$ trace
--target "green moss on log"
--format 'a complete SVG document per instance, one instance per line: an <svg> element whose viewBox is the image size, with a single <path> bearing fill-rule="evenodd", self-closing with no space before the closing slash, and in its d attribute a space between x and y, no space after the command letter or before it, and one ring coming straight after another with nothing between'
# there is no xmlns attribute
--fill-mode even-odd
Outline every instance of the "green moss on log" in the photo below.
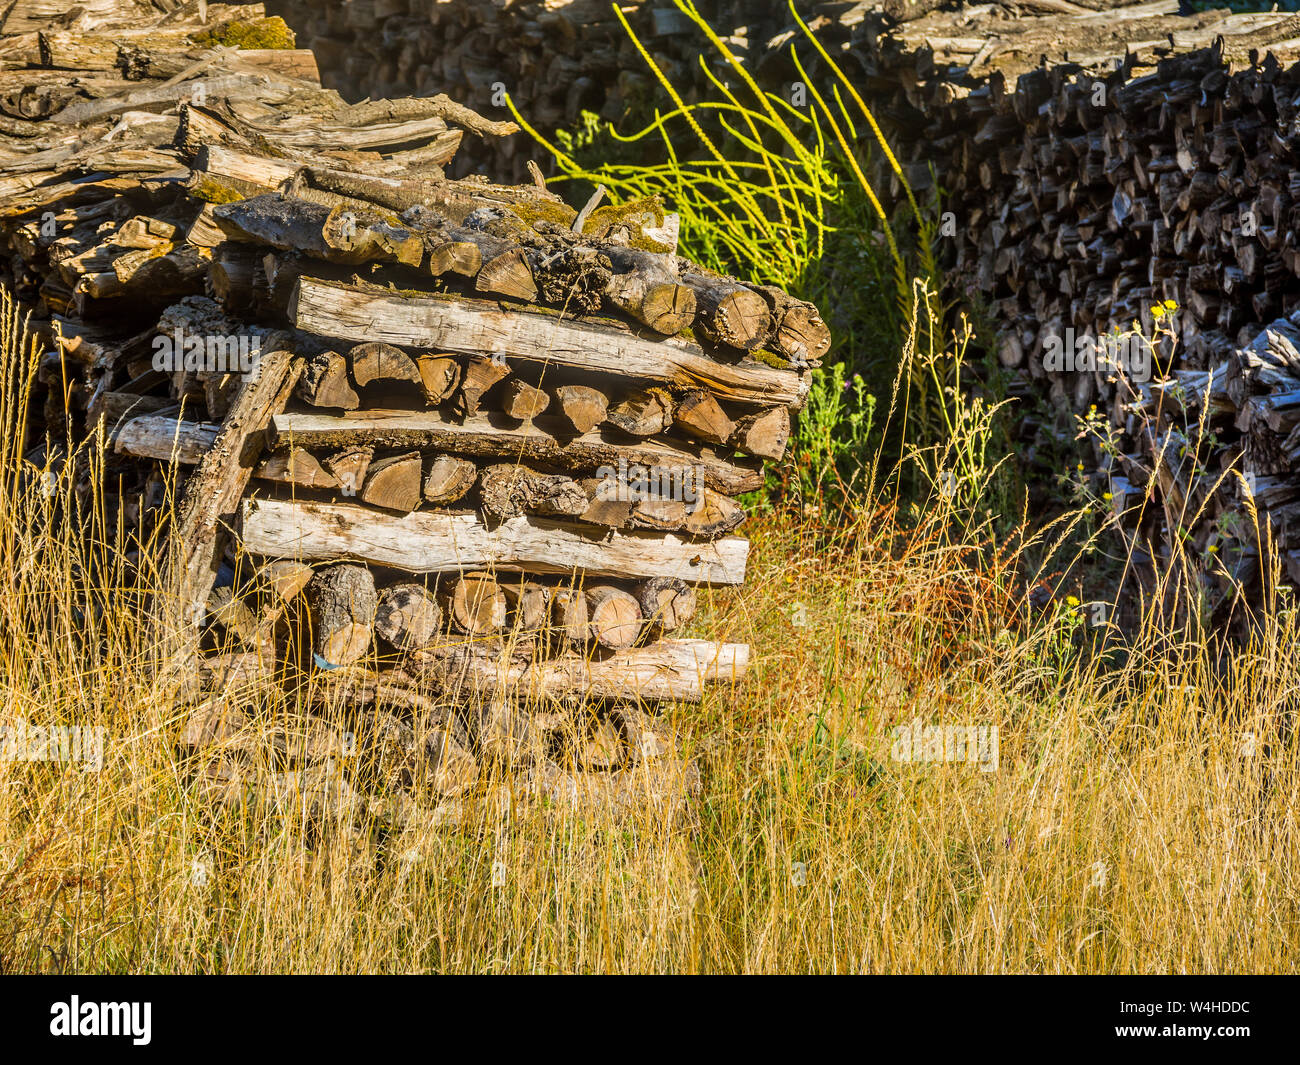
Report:
<svg viewBox="0 0 1300 1065"><path fill-rule="evenodd" d="M507 206L507 210L515 215L530 227L535 228L538 222L549 222L570 228L576 218L576 212L566 204L541 201L526 202L512 203Z"/></svg>
<svg viewBox="0 0 1300 1065"><path fill-rule="evenodd" d="M222 204L236 202L245 198L241 192L206 174L192 172L187 192L192 198L211 204Z"/></svg>
<svg viewBox="0 0 1300 1065"><path fill-rule="evenodd" d="M271 49L276 50L295 49L296 39L292 31L280 16L250 20L235 19L193 37L195 43L203 47L214 47L223 46L244 49Z"/></svg>
<svg viewBox="0 0 1300 1065"><path fill-rule="evenodd" d="M620 227L627 231L630 246L642 251L662 253L674 250L670 246L645 236L644 229L662 227L667 216L657 195L620 205L607 205L595 209L587 219L582 234L598 239L606 239Z"/></svg>

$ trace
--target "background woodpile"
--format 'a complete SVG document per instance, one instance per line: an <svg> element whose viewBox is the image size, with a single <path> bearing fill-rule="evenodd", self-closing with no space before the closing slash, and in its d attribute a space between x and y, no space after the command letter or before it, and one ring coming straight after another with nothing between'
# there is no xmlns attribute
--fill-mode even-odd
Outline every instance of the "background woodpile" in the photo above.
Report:
<svg viewBox="0 0 1300 1065"><path fill-rule="evenodd" d="M997 332L997 354L1029 416L1020 421L1025 458L1048 478L1069 471L1083 417L1092 454L1085 473L1096 496L1110 499L1118 530L1149 587L1156 571L1179 573L1217 626L1269 603L1267 576L1273 560L1291 580L1300 580L1300 529L1295 528L1300 479L1294 311L1300 306L1300 253L1297 248L1296 121L1300 111L1300 19L1290 14L1178 16L1176 3L1146 3L1116 11L1009 15L995 7L931 13L883 32L866 22L820 30L856 82L868 89L916 190L943 190L941 247L970 306L985 309ZM1098 355L1057 366L1056 351ZM1124 341L1137 332L1155 340L1153 348ZM1141 357L1153 356L1148 378Z"/></svg>
<svg viewBox="0 0 1300 1065"><path fill-rule="evenodd" d="M445 92L486 115L506 117L501 91L525 108L528 121L544 133L577 127L584 109L609 120L651 113L647 108L663 102L662 90L606 0L355 0L348 3L277 0L267 6L290 23L321 63L324 82L352 99ZM689 102L708 92L708 79L698 66L702 55L720 77L726 73L700 45L699 29L668 0L633 0L620 4L627 21L661 69ZM784 3L757 3L752 0L704 0L697 6L738 55L747 56L763 42L764 27L785 25ZM501 180L524 181L526 160L545 161L541 151L528 138L512 138L489 144L476 144L462 156L461 171L472 168Z"/></svg>
<svg viewBox="0 0 1300 1065"><path fill-rule="evenodd" d="M55 25L0 38L9 68L0 235L8 250L9 282L28 307L46 349L27 456L34 478L73 462L82 503L102 494L128 568L162 535L177 547L183 579L177 600L200 640L190 698L200 698L181 741L200 749L203 781L225 799L248 795L246 684L273 681L301 708L276 726L283 775L258 781L265 799L294 786L333 804L365 801L364 784L382 778L420 796L456 797L491 763L519 765L533 795L567 796L594 788L616 803L680 796L683 773L651 710L663 701L698 700L706 683L735 683L747 669L749 647L681 638L702 598L743 581L747 551L738 496L763 485L762 462L778 460L830 334L810 304L709 273L675 256L675 222L655 203L574 208L545 189L442 176L465 131L488 138L510 132L441 96L350 105L315 83L310 56L282 46L274 58L228 43L284 30L258 6L158 9L126 2L86 6ZM82 444L99 434L108 445L102 481ZM185 477L179 506L165 489L174 467ZM138 73L140 41L154 50Z"/></svg>

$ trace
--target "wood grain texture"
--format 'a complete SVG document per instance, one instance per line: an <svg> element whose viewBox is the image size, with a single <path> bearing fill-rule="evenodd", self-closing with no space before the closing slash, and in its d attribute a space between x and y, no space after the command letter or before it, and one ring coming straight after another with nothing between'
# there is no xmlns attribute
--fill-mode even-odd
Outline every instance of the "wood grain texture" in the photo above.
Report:
<svg viewBox="0 0 1300 1065"><path fill-rule="evenodd" d="M669 443L651 440L630 442L603 428L574 438L566 419L542 417L522 426L502 413L485 413L460 420L436 411L373 410L344 416L310 413L283 413L272 418L269 445L276 450L293 445L319 449L369 444L377 447L434 449L464 456L547 463L571 469L594 470L602 466L617 466L620 461L674 471L688 469L713 490L732 496L762 488L763 476L757 465L726 461L686 442Z"/></svg>
<svg viewBox="0 0 1300 1065"><path fill-rule="evenodd" d="M284 408L301 372L301 361L288 351L278 348L261 357L257 377L241 384L224 422L186 485L175 535L181 550L181 601L193 616L197 605L205 601L214 581L222 534L234 522L239 499L247 487L264 444L264 428L274 413Z"/></svg>
<svg viewBox="0 0 1300 1065"><path fill-rule="evenodd" d="M705 388L722 398L741 403L802 406L807 393L808 380L793 371L777 369L752 359L726 363L709 358L698 345L684 339L646 339L611 322L600 326L547 314L502 309L494 303L463 298L403 295L369 291L304 276L297 281L288 315L297 328L322 336L355 341L380 340L393 344L467 354L498 352L505 356L669 383L681 387Z"/></svg>
<svg viewBox="0 0 1300 1065"><path fill-rule="evenodd" d="M211 423L183 421L164 415L145 415L126 422L117 432L114 438L114 448L117 452L141 458L192 465L199 464L211 449L220 432L220 426Z"/></svg>
<svg viewBox="0 0 1300 1065"><path fill-rule="evenodd" d="M526 699L556 698L576 694L597 698L651 701L674 700L699 701L707 685L736 684L746 675L751 655L748 644L714 642L703 640L663 640L649 647L632 649L597 659L575 652L540 661L522 662L497 657L470 643L412 654L412 663L423 672L438 678L446 691L472 696L507 694Z"/></svg>
<svg viewBox="0 0 1300 1065"><path fill-rule="evenodd" d="M496 567L506 571L566 574L578 570L609 577L676 577L693 584L737 585L743 582L749 544L744 538L730 535L708 543L690 542L670 533L616 532L594 536L582 526L520 515L489 529L476 515L415 512L399 516L356 505L250 498L243 500L240 525L243 547L254 554L307 560L352 559L418 573L449 572Z"/></svg>

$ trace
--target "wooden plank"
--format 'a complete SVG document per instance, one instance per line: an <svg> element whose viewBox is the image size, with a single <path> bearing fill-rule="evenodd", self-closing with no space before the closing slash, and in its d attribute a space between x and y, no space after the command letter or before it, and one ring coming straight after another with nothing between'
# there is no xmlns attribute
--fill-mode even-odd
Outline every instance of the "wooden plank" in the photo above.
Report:
<svg viewBox="0 0 1300 1065"><path fill-rule="evenodd" d="M795 371L773 368L749 357L730 364L709 358L698 345L680 338L647 339L611 320L601 326L548 314L502 309L498 303L456 297L403 295L362 290L352 286L304 276L296 284L289 307L290 320L300 329L326 337L358 341L383 341L394 344L462 354L492 354L708 390L720 397L738 403L803 405L809 380Z"/></svg>
<svg viewBox="0 0 1300 1065"><path fill-rule="evenodd" d="M219 178L230 178L250 183L272 192L284 181L292 179L301 167L299 162L256 155L218 144L203 145L195 159L194 169Z"/></svg>
<svg viewBox="0 0 1300 1065"><path fill-rule="evenodd" d="M220 551L220 533L234 523L239 503L264 446L264 429L273 413L284 408L301 372L302 361L288 351L277 348L262 355L255 379L242 381L217 435L203 455L201 463L187 481L174 535L180 551L181 604L195 623L212 587Z"/></svg>
<svg viewBox="0 0 1300 1065"><path fill-rule="evenodd" d="M684 441L674 444L653 440L626 442L605 428L567 439L562 432L566 424L557 418L541 418L522 426L499 411L468 417L461 423L438 411L371 411L341 416L311 413L279 413L270 422L270 446L277 450L293 445L316 449L369 445L396 448L427 448L474 457L550 463L572 469L592 470L624 460L629 466L637 464L672 471L688 470L711 489L732 496L762 487L762 470L754 466L724 460Z"/></svg>
<svg viewBox="0 0 1300 1065"><path fill-rule="evenodd" d="M210 451L220 431L220 426L211 423L181 421L172 416L146 415L127 421L117 432L114 439L114 447L117 452L141 458L192 465L199 464Z"/></svg>
<svg viewBox="0 0 1300 1065"><path fill-rule="evenodd" d="M748 671L751 650L747 644L683 639L659 641L649 647L635 648L597 659L574 653L524 663L496 653L473 642L410 652L411 665L420 673L434 677L447 694L476 696L507 694L526 701L572 695L636 701L700 701L707 685L738 683Z"/></svg>
<svg viewBox="0 0 1300 1065"><path fill-rule="evenodd" d="M737 585L743 582L749 544L742 536L726 536L710 542L693 542L669 533L613 532L604 535L588 526L520 515L489 529L476 515L417 511L400 516L357 505L249 498L242 503L240 530L244 549L255 554L306 560L351 559L417 573L453 572L493 567L505 571L568 574L577 571L618 578L675 577L693 584Z"/></svg>

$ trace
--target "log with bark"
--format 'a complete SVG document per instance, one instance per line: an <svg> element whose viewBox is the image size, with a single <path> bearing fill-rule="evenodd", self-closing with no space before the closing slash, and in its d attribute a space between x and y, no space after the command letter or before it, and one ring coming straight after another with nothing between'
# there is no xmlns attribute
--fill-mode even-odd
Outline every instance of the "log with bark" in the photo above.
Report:
<svg viewBox="0 0 1300 1065"><path fill-rule="evenodd" d="M4 35L46 0L22 0L0 18L0 237L8 254L0 263L44 344L30 434L42 456L105 431L106 506L140 581L149 544L177 546L181 615L198 636L185 687L222 699L264 684L315 707L318 693L374 708L381 695L404 717L431 713L459 674L481 698L493 670L503 691L573 707L574 764L607 773L632 759L618 710L591 701L699 697L706 681L738 678L748 659L747 647L663 640L691 618L696 586L742 584L749 543L733 533L745 514L733 497L763 486L758 438L775 439L808 394L811 360L782 337L816 333L817 310L786 295L708 273L676 257L675 222L656 201L576 208L534 180L519 187L445 176L464 131L493 142L512 130L437 95L347 104L317 83L318 66L303 49L250 45L294 40L257 5L183 5L157 0L91 0L20 41ZM279 755L312 766L337 748L300 721L272 744ZM465 772L448 770L435 794L465 786ZM193 731L198 750L214 739L205 715Z"/></svg>

